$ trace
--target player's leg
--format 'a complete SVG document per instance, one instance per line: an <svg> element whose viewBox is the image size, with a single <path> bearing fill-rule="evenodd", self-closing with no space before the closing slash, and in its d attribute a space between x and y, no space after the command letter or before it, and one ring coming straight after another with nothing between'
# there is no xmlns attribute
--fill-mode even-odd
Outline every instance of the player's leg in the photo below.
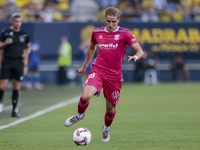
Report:
<svg viewBox="0 0 200 150"><path fill-rule="evenodd" d="M11 116L14 117L19 117L18 110L17 106L19 101L20 83L20 81L24 80L23 79L24 65L24 64L22 60L14 60L12 63L13 67L12 72L12 78L11 76L12 80L12 106L13 104L12 112Z"/></svg>
<svg viewBox="0 0 200 150"><path fill-rule="evenodd" d="M17 106L19 102L19 97L20 85L20 81L18 80L13 79L12 82L12 90L13 88L12 95L12 107L13 105L12 110L12 115L10 116L15 117L19 117L18 110Z"/></svg>
<svg viewBox="0 0 200 150"><path fill-rule="evenodd" d="M84 89L81 97L80 98L78 106L78 111L77 115L73 116L69 118L65 121L65 126L70 126L82 119L83 119L85 110L86 110L89 104L90 100L94 95L99 96L102 89L102 84L103 84L102 80L102 76L100 74L92 72L90 72L86 81Z"/></svg>
<svg viewBox="0 0 200 150"><path fill-rule="evenodd" d="M33 88L32 84L33 72L32 70L28 70L28 72L26 78L26 86L28 90L32 90Z"/></svg>
<svg viewBox="0 0 200 150"><path fill-rule="evenodd" d="M110 136L109 131L111 125L115 117L116 111L116 105L115 105L111 103L110 102L107 98L106 100L106 111L104 119L105 119L104 122L103 128L102 141L104 142L108 142L110 140Z"/></svg>
<svg viewBox="0 0 200 150"><path fill-rule="evenodd" d="M103 128L102 141L104 142L108 142L110 140L110 136L109 131L111 125L115 117L116 111L116 107L118 103L119 99L119 96L121 88L121 81L116 81L106 80L105 78L104 83L104 96L106 99L106 110L104 123Z"/></svg>
<svg viewBox="0 0 200 150"><path fill-rule="evenodd" d="M43 90L44 88L44 87L40 82L40 72L37 70L36 70L32 73L34 73L34 84L35 88L39 90Z"/></svg>
<svg viewBox="0 0 200 150"><path fill-rule="evenodd" d="M8 62L5 58L2 63L1 69L0 73L1 71L0 78L0 103L1 107L0 105L1 112L3 111L3 107L4 107L3 103L4 99L4 92L8 84L9 80L11 77L12 72L11 71L12 64L11 64L9 60Z"/></svg>
<svg viewBox="0 0 200 150"><path fill-rule="evenodd" d="M74 124L82 119L83 119L85 114L84 114L86 110L89 105L90 100L97 91L97 89L95 87L91 86L85 86L81 97L80 98L78 106L78 111L77 115L75 115L71 117L68 118L65 122L65 126L68 127Z"/></svg>
<svg viewBox="0 0 200 150"><path fill-rule="evenodd" d="M4 102L4 92L6 88L9 81L8 79L1 79L0 82L0 113L3 111L4 107L3 100Z"/></svg>

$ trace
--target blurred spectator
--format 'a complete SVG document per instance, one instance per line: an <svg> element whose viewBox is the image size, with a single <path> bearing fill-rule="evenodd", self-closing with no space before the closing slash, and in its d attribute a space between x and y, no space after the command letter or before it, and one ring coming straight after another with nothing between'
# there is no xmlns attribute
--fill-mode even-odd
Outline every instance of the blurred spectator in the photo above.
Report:
<svg viewBox="0 0 200 150"><path fill-rule="evenodd" d="M194 20L196 22L200 22L200 0L193 0L192 7L193 5L193 9L192 12L193 10Z"/></svg>
<svg viewBox="0 0 200 150"><path fill-rule="evenodd" d="M101 7L106 8L111 6L116 7L118 6L118 0L99 0L100 4Z"/></svg>
<svg viewBox="0 0 200 150"><path fill-rule="evenodd" d="M171 14L167 7L163 7L161 10L160 17L160 21L166 23L171 22Z"/></svg>
<svg viewBox="0 0 200 150"><path fill-rule="evenodd" d="M35 88L39 90L43 90L44 88L44 87L40 82L40 76L39 67L41 59L40 53L41 49L40 42L37 40L35 35L31 35L31 42L30 40L31 46L31 51L29 55L29 62L28 66L29 68L26 80L26 85L27 89L32 90L33 86L33 82L35 87Z"/></svg>
<svg viewBox="0 0 200 150"><path fill-rule="evenodd" d="M98 22L102 22L101 23L105 22L105 9L104 11L103 7L100 7L99 11L98 12Z"/></svg>
<svg viewBox="0 0 200 150"><path fill-rule="evenodd" d="M0 8L6 5L6 1L8 0L1 0L0 3Z"/></svg>
<svg viewBox="0 0 200 150"><path fill-rule="evenodd" d="M128 5L129 5L128 2L129 1L124 0L120 0L119 5L118 3L118 7L123 14L124 10L125 12Z"/></svg>
<svg viewBox="0 0 200 150"><path fill-rule="evenodd" d="M70 0L57 0L58 4L57 3L58 9L58 10L65 11L67 11L69 9L70 5Z"/></svg>
<svg viewBox="0 0 200 150"><path fill-rule="evenodd" d="M158 58L154 55L154 53L148 50L145 50L146 56L143 60L143 66L145 70L144 75L144 83L151 84L157 84L158 82L158 72L157 68L156 68L159 63L159 62Z"/></svg>
<svg viewBox="0 0 200 150"><path fill-rule="evenodd" d="M172 12L172 16L173 22L183 22L184 18L184 14L180 4L178 3L176 3L175 6L175 10L176 11Z"/></svg>
<svg viewBox="0 0 200 150"><path fill-rule="evenodd" d="M159 22L157 21L166 22L171 22L171 18L175 22L200 22L200 0L0 0L0 22L9 22L10 15L14 12L20 12L24 21L27 22L85 22L89 21L94 22L104 22L103 15L103 9L110 6L118 7L122 13L121 21L132 22Z"/></svg>
<svg viewBox="0 0 200 150"><path fill-rule="evenodd" d="M192 22L193 21L192 16L192 1L190 0L182 0L181 3L182 7L183 5L184 15L184 22Z"/></svg>
<svg viewBox="0 0 200 150"><path fill-rule="evenodd" d="M175 54L175 55L173 59L171 68L173 81L188 81L189 79L189 75L190 77L189 71L186 67L182 56L180 53L179 53Z"/></svg>
<svg viewBox="0 0 200 150"><path fill-rule="evenodd" d="M63 14L58 10L58 6L54 6L54 12L52 13L53 21L54 22L61 22L63 19Z"/></svg>
<svg viewBox="0 0 200 150"><path fill-rule="evenodd" d="M159 22L159 18L158 14L157 14L154 6L148 6L150 7L146 7L141 16L141 18L143 22Z"/></svg>
<svg viewBox="0 0 200 150"><path fill-rule="evenodd" d="M161 10L162 8L167 6L167 1L165 0L153 0L154 4L156 9Z"/></svg>
<svg viewBox="0 0 200 150"><path fill-rule="evenodd" d="M53 9L50 3L49 5L45 6L40 14L43 19L44 22L47 23L53 22Z"/></svg>
<svg viewBox="0 0 200 150"><path fill-rule="evenodd" d="M0 22L6 22L6 15L5 11L6 7L0 7Z"/></svg>
<svg viewBox="0 0 200 150"><path fill-rule="evenodd" d="M135 9L135 10L138 14L141 13L142 9L143 10L141 2L143 1L141 0L132 0L132 4Z"/></svg>
<svg viewBox="0 0 200 150"><path fill-rule="evenodd" d="M58 83L59 85L63 85L67 83L69 83L69 81L66 77L68 67L67 69L67 67L71 65L72 61L72 48L68 40L68 37L67 36L63 36L61 39L61 43L58 49L58 63L59 67L58 72Z"/></svg>
<svg viewBox="0 0 200 150"><path fill-rule="evenodd" d="M71 4L70 11L72 15L74 23L75 22L89 22L87 21L93 22L97 22L98 18L96 17L98 12L99 8L98 4L93 0L86 0L82 1L78 0L73 0Z"/></svg>

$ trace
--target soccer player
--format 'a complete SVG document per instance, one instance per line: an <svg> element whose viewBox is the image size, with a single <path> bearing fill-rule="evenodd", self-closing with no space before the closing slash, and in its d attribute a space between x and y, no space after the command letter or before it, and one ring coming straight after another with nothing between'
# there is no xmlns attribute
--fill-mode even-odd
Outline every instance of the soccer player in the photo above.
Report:
<svg viewBox="0 0 200 150"><path fill-rule="evenodd" d="M40 57L40 51L41 49L40 42L37 40L35 35L31 35L30 37L31 37L30 45L31 47L31 51L29 55L29 62L28 67L29 65L28 72L26 80L27 79L26 85L27 89L32 90L33 86L32 84L32 80L33 80L34 85L36 89L41 90L45 89L44 88L44 87L40 82L40 76L39 67L41 58Z"/></svg>
<svg viewBox="0 0 200 150"><path fill-rule="evenodd" d="M23 75L27 73L28 53L30 53L30 49L29 36L26 31L22 31L20 30L22 23L22 19L20 15L21 14L16 13L12 15L12 25L9 29L3 30L0 36L0 50L3 51L3 59L1 65L0 87L0 105L1 113L3 110L3 98L4 92L10 79L12 79L12 112L11 117L19 117L17 106L19 97L20 83L21 80L23 80Z"/></svg>
<svg viewBox="0 0 200 150"><path fill-rule="evenodd" d="M136 38L126 29L119 26L118 25L120 18L121 12L116 8L112 7L108 7L105 11L105 16L106 26L104 27L94 29L94 30L91 36L91 43L88 49L85 61L82 67L78 71L77 76L82 75L85 71L88 64L93 56L96 49L96 44L98 47L98 54L86 81L84 89L78 105L78 113L73 116L68 118L64 123L66 127L70 126L79 121L83 119L85 115L84 113L88 106L91 98L93 97L93 95L99 96L103 87L103 93L106 100L106 111L104 119L102 141L107 143L110 139L109 129L115 117L116 111L116 105L118 104L120 91L121 87L122 77L122 60L126 51L126 44L130 45L136 52L134 56L128 56L128 61L132 60L136 61L143 56L143 51L140 46L137 42Z"/></svg>

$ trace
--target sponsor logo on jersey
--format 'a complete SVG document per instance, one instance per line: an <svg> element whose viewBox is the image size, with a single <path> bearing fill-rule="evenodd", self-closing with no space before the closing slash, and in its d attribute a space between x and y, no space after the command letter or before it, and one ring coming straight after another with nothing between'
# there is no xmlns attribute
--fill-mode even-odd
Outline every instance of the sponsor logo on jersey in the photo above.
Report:
<svg viewBox="0 0 200 150"><path fill-rule="evenodd" d="M135 42L136 40L137 39L133 38L130 40Z"/></svg>
<svg viewBox="0 0 200 150"><path fill-rule="evenodd" d="M121 35L115 35L114 38L115 40L119 40L119 36Z"/></svg>
<svg viewBox="0 0 200 150"><path fill-rule="evenodd" d="M116 49L118 46L118 44L108 43L110 44L99 44L98 47L101 48L114 49Z"/></svg>
<svg viewBox="0 0 200 150"><path fill-rule="evenodd" d="M111 97L115 100L117 100L119 97L119 91L114 91L111 95Z"/></svg>

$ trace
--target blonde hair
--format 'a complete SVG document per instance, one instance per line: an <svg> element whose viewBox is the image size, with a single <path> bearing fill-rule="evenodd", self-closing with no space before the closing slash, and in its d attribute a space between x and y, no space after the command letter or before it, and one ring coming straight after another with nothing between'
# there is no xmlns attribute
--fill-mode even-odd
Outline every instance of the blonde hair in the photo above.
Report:
<svg viewBox="0 0 200 150"><path fill-rule="evenodd" d="M108 7L105 11L105 17L106 19L107 15L112 16L116 16L118 20L121 16L121 13L119 9L117 8L112 7Z"/></svg>

